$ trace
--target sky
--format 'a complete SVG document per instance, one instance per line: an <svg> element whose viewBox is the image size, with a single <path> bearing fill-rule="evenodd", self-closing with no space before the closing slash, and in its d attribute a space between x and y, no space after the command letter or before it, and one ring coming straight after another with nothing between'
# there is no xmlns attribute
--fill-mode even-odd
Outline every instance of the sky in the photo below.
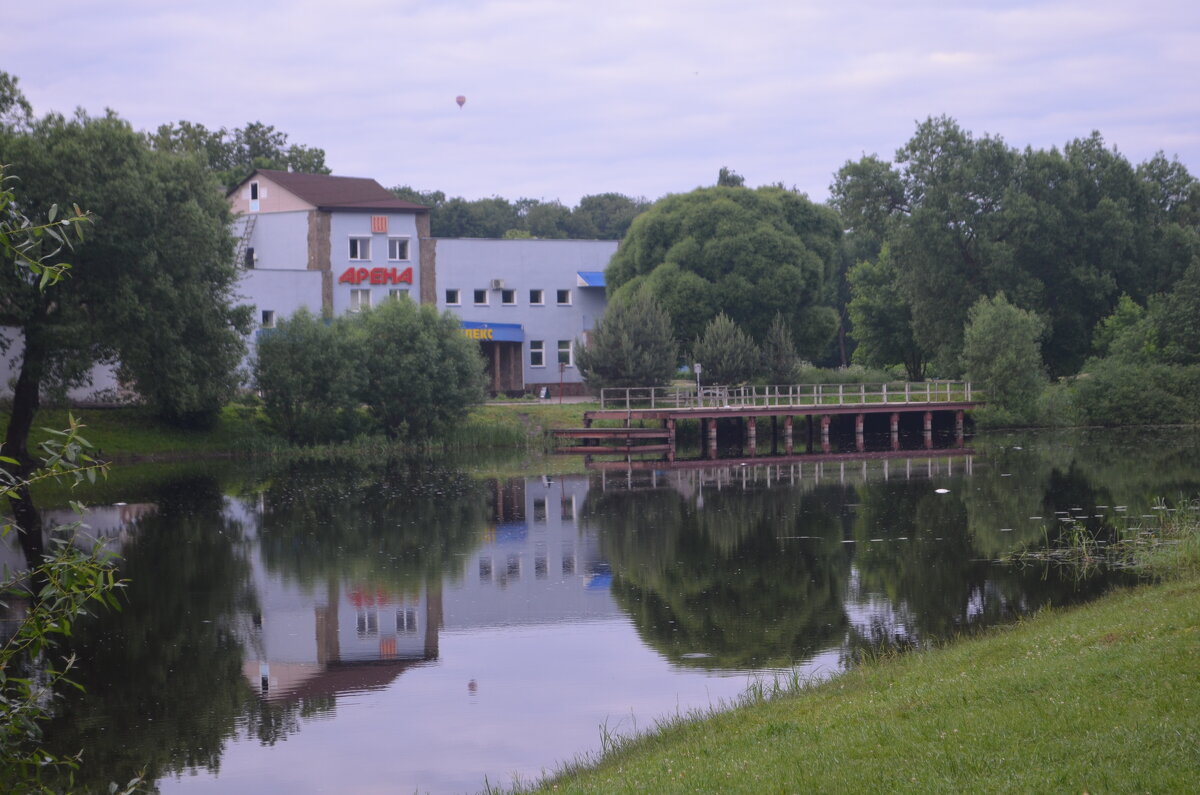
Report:
<svg viewBox="0 0 1200 795"><path fill-rule="evenodd" d="M545 0L257 0L108 0L60 6L12 2L0 34L0 69L15 75L36 113L114 110L139 130L185 119L216 129L260 121L288 134L289 142L322 148L334 173L473 199L494 196L577 202L581 196L612 191L652 199L714 183L722 165L744 176L749 186L782 183L824 202L834 173L845 163L873 153L890 160L926 117L948 115L975 135L999 135L1012 147L1050 148L1097 131L1135 164L1161 151L1200 175L1200 4L1192 0L1065 0L1061 2L828 0L609 0L598 4Z"/></svg>

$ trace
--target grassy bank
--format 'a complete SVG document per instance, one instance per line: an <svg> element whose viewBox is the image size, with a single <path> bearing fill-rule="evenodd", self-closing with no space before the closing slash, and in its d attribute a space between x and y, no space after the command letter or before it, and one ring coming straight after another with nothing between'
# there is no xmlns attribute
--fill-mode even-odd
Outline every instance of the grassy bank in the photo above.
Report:
<svg viewBox="0 0 1200 795"><path fill-rule="evenodd" d="M596 766L571 769L542 787L557 792L1111 792L1200 792L1200 577L1195 576L1197 525L1195 514L1189 519L1191 541L1178 546L1172 582L1114 593L1092 604L1067 611L1047 612L984 636L933 650L873 661L823 684L785 686L783 696L767 699L772 687L754 688L737 709L669 721L654 735L608 743L612 749Z"/></svg>
<svg viewBox="0 0 1200 795"><path fill-rule="evenodd" d="M582 424L582 413L589 405L527 402L481 405L445 437L430 444L406 447L380 437L364 438L348 444L302 448L272 434L257 409L234 406L226 407L213 428L198 430L180 429L159 421L150 411L139 408L101 409L75 409L71 411L86 427L82 434L103 457L118 460L144 458L174 458L258 454L327 457L364 452L402 454L406 452L445 451L495 448L544 450L548 431L557 427L576 427ZM50 436L42 428L61 429L67 427L67 409L44 409L37 414L31 439L33 446ZM8 412L0 412L0 436L8 422Z"/></svg>

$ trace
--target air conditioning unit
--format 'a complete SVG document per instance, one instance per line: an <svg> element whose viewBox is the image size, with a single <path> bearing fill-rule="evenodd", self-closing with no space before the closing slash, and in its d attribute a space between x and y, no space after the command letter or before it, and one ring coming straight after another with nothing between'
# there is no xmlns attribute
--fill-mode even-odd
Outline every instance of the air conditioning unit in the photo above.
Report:
<svg viewBox="0 0 1200 795"><path fill-rule="evenodd" d="M490 289L495 290L500 290L505 288L505 284L504 280L500 279L492 279L490 282Z"/></svg>

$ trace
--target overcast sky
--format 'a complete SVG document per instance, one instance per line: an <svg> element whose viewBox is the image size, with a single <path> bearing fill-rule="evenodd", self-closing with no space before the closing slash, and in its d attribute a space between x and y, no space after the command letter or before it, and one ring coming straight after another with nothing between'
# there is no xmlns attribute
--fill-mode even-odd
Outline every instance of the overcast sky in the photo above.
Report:
<svg viewBox="0 0 1200 795"><path fill-rule="evenodd" d="M559 199L571 206L583 195L611 191L652 198L714 183L720 166L730 166L752 185L783 182L824 201L832 175L845 162L873 152L889 159L912 134L917 120L946 113L975 134L999 134L1012 146L1054 147L1097 130L1135 164L1162 150L1200 175L1200 4L1193 0L980 2L612 0L595 4L548 0L411 0L232 1L109 0L65 5L9 3L0 37L0 68L16 75L36 112L113 109L141 130L184 118L217 129L259 120L287 133L290 141L323 148L334 174L373 177L387 187L404 184L460 196Z"/></svg>

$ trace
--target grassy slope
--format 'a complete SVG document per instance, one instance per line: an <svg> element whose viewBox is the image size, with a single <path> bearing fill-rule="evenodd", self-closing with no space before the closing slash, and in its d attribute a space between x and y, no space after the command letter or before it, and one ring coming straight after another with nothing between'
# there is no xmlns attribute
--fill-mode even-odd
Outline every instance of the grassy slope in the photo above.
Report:
<svg viewBox="0 0 1200 795"><path fill-rule="evenodd" d="M683 720L659 734L627 743L596 767L553 781L547 786L563 792L727 792L1200 792L1200 580L1194 579L1112 595L1080 609L1039 616L982 638L869 665L801 693L715 715L707 720Z"/></svg>

